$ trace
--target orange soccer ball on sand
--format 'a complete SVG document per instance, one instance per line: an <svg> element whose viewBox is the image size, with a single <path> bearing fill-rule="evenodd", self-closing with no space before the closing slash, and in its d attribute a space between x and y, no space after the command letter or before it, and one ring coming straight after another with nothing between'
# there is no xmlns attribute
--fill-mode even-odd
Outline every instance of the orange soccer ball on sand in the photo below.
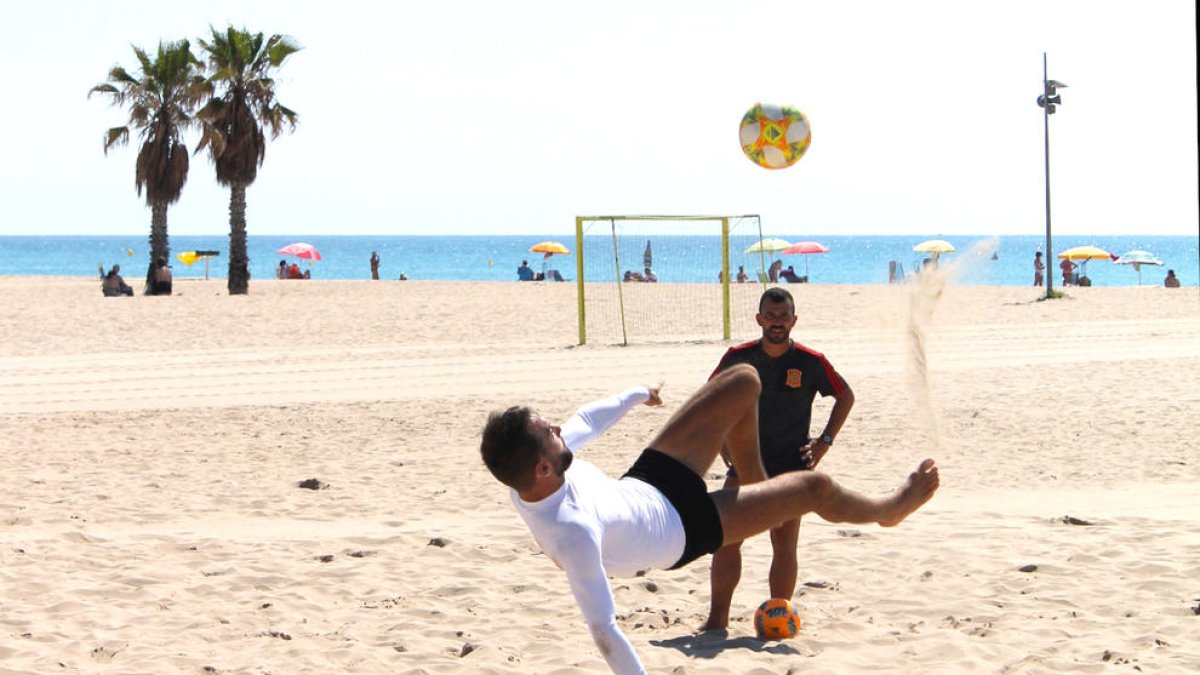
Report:
<svg viewBox="0 0 1200 675"><path fill-rule="evenodd" d="M761 639L768 640L781 640L793 637L799 632L801 625L801 619L798 613L789 600L781 598L771 598L760 605L756 610L754 616L754 623L757 636Z"/></svg>

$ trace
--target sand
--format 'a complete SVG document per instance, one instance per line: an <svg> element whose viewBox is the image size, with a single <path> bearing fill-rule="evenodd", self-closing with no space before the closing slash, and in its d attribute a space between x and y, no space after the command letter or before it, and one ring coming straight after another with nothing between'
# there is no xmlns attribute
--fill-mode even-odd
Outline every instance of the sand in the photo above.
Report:
<svg viewBox="0 0 1200 675"><path fill-rule="evenodd" d="M92 672L101 673L606 673L559 571L540 552L478 457L477 436L487 411L521 401L562 419L580 404L638 382L666 379L664 408L639 408L584 453L603 469L619 473L682 400L705 380L725 348L709 293L662 285L628 289L641 337L629 346L578 342L573 284L310 281L255 281L248 296L228 297L221 281L178 281L175 297L102 298L93 279L0 279L0 581L0 673ZM805 625L797 638L780 642L757 641L749 619L766 596L770 547L763 536L748 542L729 631L692 636L708 612L708 557L683 570L613 580L621 625L651 673L1039 672L1197 672L1200 664L1200 301L1193 289L1068 288L1069 299L1039 303L1036 289L948 285L919 328L927 369L913 373L911 286L794 286L802 316L793 337L826 354L854 388L858 404L822 468L860 491L885 492L936 448L943 488L926 507L896 529L832 525L812 516L801 527L799 607ZM734 289L735 340L754 338L754 286Z"/></svg>

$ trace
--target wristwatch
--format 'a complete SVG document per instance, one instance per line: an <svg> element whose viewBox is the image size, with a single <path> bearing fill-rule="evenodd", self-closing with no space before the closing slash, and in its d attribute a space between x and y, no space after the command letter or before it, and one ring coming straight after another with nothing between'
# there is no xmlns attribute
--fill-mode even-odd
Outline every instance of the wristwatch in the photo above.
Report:
<svg viewBox="0 0 1200 675"><path fill-rule="evenodd" d="M833 437L827 433L823 433L819 438L821 442L829 446L833 445Z"/></svg>

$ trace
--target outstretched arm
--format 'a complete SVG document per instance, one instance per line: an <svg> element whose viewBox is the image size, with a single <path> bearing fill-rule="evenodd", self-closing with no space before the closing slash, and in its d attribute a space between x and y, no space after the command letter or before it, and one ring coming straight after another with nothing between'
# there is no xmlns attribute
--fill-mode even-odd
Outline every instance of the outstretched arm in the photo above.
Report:
<svg viewBox="0 0 1200 675"><path fill-rule="evenodd" d="M632 387L618 394L586 404L561 425L561 434L565 444L573 451L579 451L587 444L599 437L616 423L633 407L641 403L651 406L661 405L660 393L662 382L652 386L640 386Z"/></svg>
<svg viewBox="0 0 1200 675"><path fill-rule="evenodd" d="M616 624L614 597L601 558L598 542L588 539L566 547L562 557L572 593L581 610L593 640L612 672L619 674L645 674L644 669L631 643Z"/></svg>

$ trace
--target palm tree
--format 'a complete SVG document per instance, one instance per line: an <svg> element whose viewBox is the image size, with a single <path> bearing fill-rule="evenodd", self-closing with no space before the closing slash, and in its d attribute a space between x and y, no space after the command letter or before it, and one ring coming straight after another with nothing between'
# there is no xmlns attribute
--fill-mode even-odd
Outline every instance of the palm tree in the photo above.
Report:
<svg viewBox="0 0 1200 675"><path fill-rule="evenodd" d="M181 134L197 123L192 114L205 96L206 84L200 72L201 65L192 54L188 40L160 44L153 60L143 49L132 47L141 67L136 76L117 64L109 72L108 81L92 88L89 92L109 95L113 106L129 106L129 120L126 125L108 129L104 139L104 154L114 147L127 144L132 130L137 130L142 142L137 158L135 182L139 196L145 191L146 203L151 208L150 261L169 258L167 215L168 206L178 201L188 176L189 164L188 151Z"/></svg>
<svg viewBox="0 0 1200 675"><path fill-rule="evenodd" d="M277 34L265 40L263 34L228 28L222 33L211 27L211 42L199 41L208 58L210 73L209 82L215 92L199 113L203 132L198 152L207 147L215 167L218 182L230 188L230 234L228 288L230 295L247 293L249 276L246 248L246 188L254 182L265 155L266 142L264 128L276 139L285 128L294 130L299 115L277 102L272 74L288 57L302 48L291 39Z"/></svg>

